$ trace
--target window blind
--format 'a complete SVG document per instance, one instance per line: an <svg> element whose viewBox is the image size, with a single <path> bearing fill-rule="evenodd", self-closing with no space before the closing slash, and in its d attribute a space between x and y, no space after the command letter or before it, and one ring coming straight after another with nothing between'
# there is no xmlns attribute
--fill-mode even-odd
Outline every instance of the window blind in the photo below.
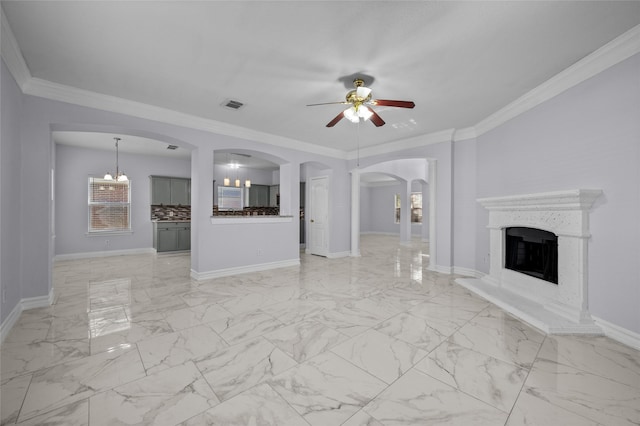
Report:
<svg viewBox="0 0 640 426"><path fill-rule="evenodd" d="M130 181L119 182L90 177L88 195L89 232L122 231L127 231L131 229L130 224Z"/></svg>

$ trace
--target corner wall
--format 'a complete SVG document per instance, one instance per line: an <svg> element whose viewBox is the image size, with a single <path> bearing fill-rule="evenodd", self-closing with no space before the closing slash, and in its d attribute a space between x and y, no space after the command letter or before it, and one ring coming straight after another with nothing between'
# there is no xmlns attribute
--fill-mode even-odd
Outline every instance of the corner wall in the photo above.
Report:
<svg viewBox="0 0 640 426"><path fill-rule="evenodd" d="M20 207L21 193L20 164L21 155L20 132L22 101L22 94L2 59L0 66L0 90L2 94L0 108L1 123L0 128L0 232L1 236L0 242L0 324L5 325L5 321L18 305L21 299L20 277L21 223Z"/></svg>

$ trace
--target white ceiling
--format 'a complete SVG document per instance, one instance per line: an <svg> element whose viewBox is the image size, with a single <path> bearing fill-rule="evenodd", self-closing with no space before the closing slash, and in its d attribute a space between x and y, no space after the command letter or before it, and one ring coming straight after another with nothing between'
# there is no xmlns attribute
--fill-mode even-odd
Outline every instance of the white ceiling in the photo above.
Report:
<svg viewBox="0 0 640 426"><path fill-rule="evenodd" d="M371 147L419 135L472 126L640 23L640 1L469 1L177 1L1 1L3 9L32 76L50 82L156 106L273 135L349 152L359 148ZM411 100L417 104L414 109L379 107L375 109L388 124L377 129L370 123L362 123L357 140L357 126L344 119L332 129L324 126L345 107L341 105L306 107L305 104L343 100L355 75L372 76L373 98ZM220 106L228 98L246 103L242 110L234 111ZM105 145L113 147L113 140L105 137Z"/></svg>

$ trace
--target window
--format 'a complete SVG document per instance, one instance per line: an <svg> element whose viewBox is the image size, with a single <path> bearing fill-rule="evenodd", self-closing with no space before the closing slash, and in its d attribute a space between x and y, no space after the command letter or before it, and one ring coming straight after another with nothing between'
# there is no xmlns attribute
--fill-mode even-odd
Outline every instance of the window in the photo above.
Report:
<svg viewBox="0 0 640 426"><path fill-rule="evenodd" d="M411 223L422 223L422 192L416 192L411 194Z"/></svg>
<svg viewBox="0 0 640 426"><path fill-rule="evenodd" d="M422 223L422 193L418 192L415 192L411 194L410 202L411 206L411 223ZM401 199L400 194L395 194L394 203L395 201L395 223L400 223Z"/></svg>
<svg viewBox="0 0 640 426"><path fill-rule="evenodd" d="M102 232L125 231L130 231L130 181L123 181L119 182L90 177L88 187L88 198L89 232L93 233Z"/></svg>

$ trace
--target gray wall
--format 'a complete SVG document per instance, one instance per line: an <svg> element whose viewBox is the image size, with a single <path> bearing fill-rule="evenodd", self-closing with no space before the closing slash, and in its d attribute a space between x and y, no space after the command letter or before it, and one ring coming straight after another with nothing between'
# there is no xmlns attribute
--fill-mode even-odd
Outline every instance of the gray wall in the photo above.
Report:
<svg viewBox="0 0 640 426"><path fill-rule="evenodd" d="M182 177L190 177L191 159L174 159L166 157L136 155L120 152L119 159L120 168L125 171L131 182L131 234L98 236L88 236L87 191L87 177L103 177L106 170L112 170L115 166L114 152L81 148L57 144L56 148L55 211L55 255L118 250L144 249L152 247L152 225L150 219L150 175Z"/></svg>
<svg viewBox="0 0 640 426"><path fill-rule="evenodd" d="M476 139L454 142L453 148L454 156L453 199L453 263L455 267L476 270L476 250L475 239L477 226L485 227L487 223L477 225L476 220L478 206L476 200Z"/></svg>
<svg viewBox="0 0 640 426"><path fill-rule="evenodd" d="M361 218L361 232L392 234L400 235L400 224L395 222L395 207L394 202L396 193L403 196L403 190L400 182L392 185L366 186L361 186L361 204L360 208ZM423 213L424 223L428 225L428 200L423 200ZM412 223L411 228L412 235L417 236L421 236L421 224L416 224ZM421 192L421 185L415 181L412 185L412 192Z"/></svg>
<svg viewBox="0 0 640 426"><path fill-rule="evenodd" d="M602 189L604 193L593 208L590 217L589 266L588 270L590 310L592 314L636 333L640 333L640 273L637 265L640 258L640 107L640 53L610 68L497 128L477 138L477 197L487 197L582 188ZM478 209L476 232L476 269L487 272L487 266L482 260L489 250L486 210Z"/></svg>
<svg viewBox="0 0 640 426"><path fill-rule="evenodd" d="M21 153L19 119L22 106L22 95L13 78L2 59L0 71L0 93L2 93L0 108L1 125L0 142L0 249L0 294L4 295L0 308L0 322L1 324L19 302L22 297L20 284L21 280L20 274L21 222L20 206L21 198L21 182L20 175Z"/></svg>

